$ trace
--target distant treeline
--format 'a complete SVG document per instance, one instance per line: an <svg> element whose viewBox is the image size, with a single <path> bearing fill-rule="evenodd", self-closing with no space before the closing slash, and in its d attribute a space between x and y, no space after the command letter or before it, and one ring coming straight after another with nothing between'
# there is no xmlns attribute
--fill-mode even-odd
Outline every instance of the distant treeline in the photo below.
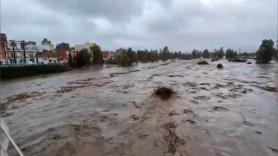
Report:
<svg viewBox="0 0 278 156"><path fill-rule="evenodd" d="M123 66L129 66L134 63L141 62L153 62L161 60L164 61L171 59L183 59L185 60L203 58L207 59L209 58L216 59L220 59L225 58L229 60L237 60L240 58L246 59L251 58L256 59L258 63L269 63L273 56L277 58L278 51L274 46L274 42L271 40L263 40L257 52L252 53L242 52L240 53L232 49L228 49L225 51L223 47L210 52L209 50L205 49L204 51L194 50L190 53L175 52L171 52L167 46L160 50L139 50L135 51L131 48L125 49L121 48L116 51L113 57L108 60L107 59L107 63L112 64L117 64ZM84 49L80 51L75 61L78 66L83 66L89 64L103 64L103 59L101 54L101 49L99 45L96 45L90 48L90 53L88 50Z"/></svg>
<svg viewBox="0 0 278 156"><path fill-rule="evenodd" d="M225 57L228 59L241 57L239 58L255 58L256 54L254 53L243 53L239 54L235 51L231 49L227 49L225 53L224 48L221 48L212 52L209 52L206 48L204 51L194 50L190 53L174 52L170 52L167 46L160 50L161 51L155 50L142 50L134 51L130 48L126 49L122 49L122 48L117 50L113 59L108 60L108 63L113 64L118 64L124 66L128 66L132 64L132 63L143 62L141 63L160 61L158 60L166 61L172 59L177 59L186 60L203 58L205 59L209 59L209 58L217 60L217 59L221 59Z"/></svg>
<svg viewBox="0 0 278 156"><path fill-rule="evenodd" d="M63 72L71 70L71 67L67 65L53 64L49 64L47 65L33 65L15 66L0 66L0 76L1 80L7 80L17 78L33 76L40 75Z"/></svg>

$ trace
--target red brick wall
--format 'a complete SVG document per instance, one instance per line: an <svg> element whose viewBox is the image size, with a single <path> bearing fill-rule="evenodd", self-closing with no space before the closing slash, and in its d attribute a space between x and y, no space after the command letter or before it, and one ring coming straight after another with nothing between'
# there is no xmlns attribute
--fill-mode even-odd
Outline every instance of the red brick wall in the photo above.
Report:
<svg viewBox="0 0 278 156"><path fill-rule="evenodd" d="M7 39L5 35L1 34L0 35L0 59L9 59L10 57L7 46L8 46Z"/></svg>
<svg viewBox="0 0 278 156"><path fill-rule="evenodd" d="M65 48L59 48L61 49L57 49L57 54L59 62L60 61L64 61L62 62L67 63L68 60L67 51Z"/></svg>

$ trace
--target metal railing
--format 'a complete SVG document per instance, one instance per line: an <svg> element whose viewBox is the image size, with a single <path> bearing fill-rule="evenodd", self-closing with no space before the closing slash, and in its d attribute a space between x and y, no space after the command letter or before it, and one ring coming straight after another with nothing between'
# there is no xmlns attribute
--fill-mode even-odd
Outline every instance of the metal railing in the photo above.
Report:
<svg viewBox="0 0 278 156"><path fill-rule="evenodd" d="M11 142L11 144L15 149L19 156L24 156L22 152L12 138L9 133L9 130L3 118L0 117L0 156L8 156L8 153L7 153L9 142Z"/></svg>

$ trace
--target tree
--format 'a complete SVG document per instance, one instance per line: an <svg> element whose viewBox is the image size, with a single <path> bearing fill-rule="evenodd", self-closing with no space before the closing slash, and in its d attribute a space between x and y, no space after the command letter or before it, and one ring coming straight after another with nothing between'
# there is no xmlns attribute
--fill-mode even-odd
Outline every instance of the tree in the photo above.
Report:
<svg viewBox="0 0 278 156"><path fill-rule="evenodd" d="M265 39L266 40L263 40L260 46L258 52L257 50L256 57L257 63L269 63L271 61L273 53L274 53L274 43L270 38L269 40Z"/></svg>
<svg viewBox="0 0 278 156"><path fill-rule="evenodd" d="M210 56L210 54L208 50L209 49L205 49L202 54L203 58L209 58Z"/></svg>
<svg viewBox="0 0 278 156"><path fill-rule="evenodd" d="M171 58L169 58L170 52L167 46L165 46L161 52L160 55L161 60L165 61L169 59Z"/></svg>
<svg viewBox="0 0 278 156"><path fill-rule="evenodd" d="M92 52L93 56L93 64L101 64L105 61L103 61L103 56L102 55L100 46L96 44L94 44L94 45L90 47L90 51Z"/></svg>
<svg viewBox="0 0 278 156"><path fill-rule="evenodd" d="M84 65L89 65L90 63L90 55L87 49L83 49L77 53L76 60L76 65L79 67L86 66Z"/></svg>
<svg viewBox="0 0 278 156"><path fill-rule="evenodd" d="M237 57L237 52L232 49L227 49L226 52L226 59L232 59Z"/></svg>
<svg viewBox="0 0 278 156"><path fill-rule="evenodd" d="M21 47L23 50L24 64L26 64L26 54L25 47L26 45L25 40L22 40L21 43Z"/></svg>
<svg viewBox="0 0 278 156"><path fill-rule="evenodd" d="M217 57L221 59L223 58L224 54L224 49L225 48L221 47L217 54Z"/></svg>
<svg viewBox="0 0 278 156"><path fill-rule="evenodd" d="M274 52L274 55L273 55L276 59L277 62L278 60L278 39L276 42L276 48Z"/></svg>
<svg viewBox="0 0 278 156"><path fill-rule="evenodd" d="M201 52L195 49L193 49L192 54L193 59L198 58L200 58L202 54Z"/></svg>
<svg viewBox="0 0 278 156"><path fill-rule="evenodd" d="M134 51L133 52L132 48L128 48L127 51L127 55L129 58L131 62L136 62L136 55Z"/></svg>
<svg viewBox="0 0 278 156"><path fill-rule="evenodd" d="M16 64L17 64L16 55L15 49L16 45L16 43L13 39L10 44L12 46L13 52L13 63Z"/></svg>
<svg viewBox="0 0 278 156"><path fill-rule="evenodd" d="M131 66L133 62L133 60L131 59L133 59L131 55L132 55L131 49L130 47L129 51L125 49L119 48L121 49L116 50L117 52L115 53L117 53L115 57L115 63L120 65L123 66Z"/></svg>

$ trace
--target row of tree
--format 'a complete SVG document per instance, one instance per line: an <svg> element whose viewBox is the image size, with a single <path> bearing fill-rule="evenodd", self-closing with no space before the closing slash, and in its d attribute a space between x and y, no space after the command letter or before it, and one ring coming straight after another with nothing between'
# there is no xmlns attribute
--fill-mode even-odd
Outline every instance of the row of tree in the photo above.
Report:
<svg viewBox="0 0 278 156"><path fill-rule="evenodd" d="M76 57L72 58L73 60L74 61L70 61L72 66L82 67L83 66L91 64L103 64L104 61L103 60L101 49L99 45L95 44L88 49L83 49L77 53Z"/></svg>
<svg viewBox="0 0 278 156"><path fill-rule="evenodd" d="M258 63L269 63L273 57L277 57L278 50L274 46L274 42L271 39L267 40L263 40L258 51L256 53L240 53L240 54L236 51L232 49L227 49L225 52L223 47L217 49L212 52L206 49L203 51L196 50L194 49L191 54L187 53L175 52L170 52L169 48L166 45L163 49L159 50L141 50L135 51L131 48L125 49L121 48L116 50L114 58L112 58L106 63L114 64L118 64L124 66L129 66L137 62L153 62L161 60L164 61L171 59L192 59L205 58L222 59L225 55L226 59L243 58L247 58L254 57L256 54L256 59ZM91 45L90 50L86 49L81 50L77 55L74 61L76 66L82 66L90 64L101 64L104 62L102 56L101 49L99 45L96 44L92 46Z"/></svg>

